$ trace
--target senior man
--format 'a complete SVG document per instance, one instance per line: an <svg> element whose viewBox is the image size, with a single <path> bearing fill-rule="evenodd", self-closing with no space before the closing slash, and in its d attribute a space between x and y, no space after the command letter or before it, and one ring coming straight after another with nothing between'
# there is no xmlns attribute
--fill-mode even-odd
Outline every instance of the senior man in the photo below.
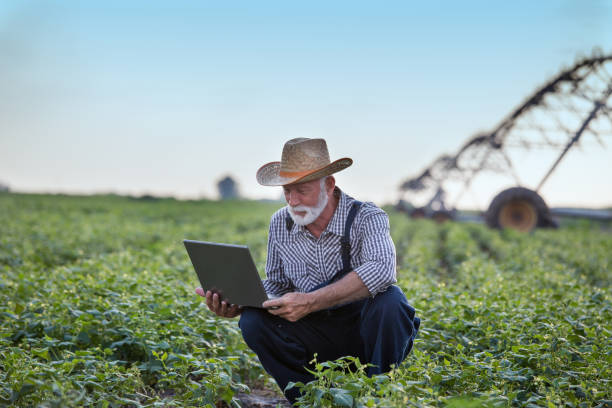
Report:
<svg viewBox="0 0 612 408"><path fill-rule="evenodd" d="M351 158L342 158L331 162L325 140L300 138L290 140L284 145L281 161L268 163L257 171L257 181L264 186L282 186L287 205L272 215L268 239L265 290L273 299L262 304L266 309L249 308L226 304L214 293L197 288L196 292L205 297L209 309L219 316L230 317L241 315L239 323L244 340L257 355L264 368L276 381L291 403L300 395L297 389L284 390L289 382L309 382L314 378L306 369L316 353L318 361L332 360L347 355L358 357L362 362L372 364L366 371L369 376L388 371L392 365L399 365L411 350L420 322L400 289L396 285L395 250L386 213L371 203L360 203L339 189L332 174L352 165Z"/></svg>

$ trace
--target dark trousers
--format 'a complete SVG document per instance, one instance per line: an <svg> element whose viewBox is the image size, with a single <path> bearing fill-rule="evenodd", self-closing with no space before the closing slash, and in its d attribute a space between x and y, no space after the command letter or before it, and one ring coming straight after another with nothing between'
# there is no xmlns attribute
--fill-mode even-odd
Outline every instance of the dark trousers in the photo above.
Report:
<svg viewBox="0 0 612 408"><path fill-rule="evenodd" d="M401 290L395 285L374 297L358 301L335 309L320 311L308 315L294 323L273 315L262 309L244 308L239 323L245 342L257 355L264 368L276 381L282 391L290 381L307 383L315 377L304 369L317 353L317 361L333 360L346 355L358 357L362 363L370 363L374 365L366 371L369 376L389 371L392 364L399 365L411 350L420 324L420 319L415 317L415 309L410 306ZM285 394L292 404L299 395L298 389L290 389Z"/></svg>

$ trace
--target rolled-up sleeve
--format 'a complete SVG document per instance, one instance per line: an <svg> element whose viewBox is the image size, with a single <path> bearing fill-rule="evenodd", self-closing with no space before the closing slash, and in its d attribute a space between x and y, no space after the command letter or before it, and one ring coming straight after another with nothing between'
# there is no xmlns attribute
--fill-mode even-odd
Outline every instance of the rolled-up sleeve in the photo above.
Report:
<svg viewBox="0 0 612 408"><path fill-rule="evenodd" d="M362 263L354 269L369 291L371 296L383 291L392 284L396 282L396 253L393 241L390 235L390 229L388 217L385 213L381 211L366 217L361 225L360 232L362 234Z"/></svg>
<svg viewBox="0 0 612 408"><path fill-rule="evenodd" d="M275 223L271 222L268 238L267 250L266 273L267 279L263 280L264 290L270 295L281 296L286 293L291 291L293 287L291 282L284 273L282 261L277 249L277 244L273 237L274 233Z"/></svg>

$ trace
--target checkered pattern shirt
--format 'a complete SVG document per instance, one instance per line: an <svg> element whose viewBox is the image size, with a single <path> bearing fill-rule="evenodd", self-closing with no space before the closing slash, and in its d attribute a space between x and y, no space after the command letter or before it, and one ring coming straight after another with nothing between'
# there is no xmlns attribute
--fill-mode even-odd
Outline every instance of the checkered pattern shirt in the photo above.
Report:
<svg viewBox="0 0 612 408"><path fill-rule="evenodd" d="M308 292L318 285L327 282L343 267L341 256L341 238L344 233L345 222L354 199L336 188L335 193L339 200L336 210L324 232L317 238L304 227L294 224L288 231L286 221L288 213L287 207L278 210L271 219L268 241L268 255L266 265L267 278L263 282L267 293L279 296L291 291ZM386 289L390 285L396 282L396 256L395 249L390 233L389 223L387 214L372 203L366 202L361 207L356 216L350 231L351 257L351 266L369 290L371 296Z"/></svg>

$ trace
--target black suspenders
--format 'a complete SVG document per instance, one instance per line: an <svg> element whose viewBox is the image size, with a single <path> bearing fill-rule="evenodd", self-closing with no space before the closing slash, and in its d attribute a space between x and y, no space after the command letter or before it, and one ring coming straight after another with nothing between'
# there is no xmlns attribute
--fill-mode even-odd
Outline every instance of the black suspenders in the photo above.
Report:
<svg viewBox="0 0 612 408"><path fill-rule="evenodd" d="M332 280L333 281L337 280L341 278L352 270L351 265L351 258L350 253L351 249L350 240L350 232L352 225L357 213L360 208L362 204L360 201L354 201L349 211L346 221L343 235L341 239L341 255L342 259L343 267L342 271L338 272Z"/></svg>
<svg viewBox="0 0 612 408"><path fill-rule="evenodd" d="M330 284L342 278L352 270L350 253L351 249L350 240L350 230L357 213L363 203L359 201L354 201L349 211L345 224L343 236L341 238L341 254L343 269L339 271L328 281L318 285L310 290L313 291ZM288 232L292 229L294 222L290 215L288 213L285 220Z"/></svg>

